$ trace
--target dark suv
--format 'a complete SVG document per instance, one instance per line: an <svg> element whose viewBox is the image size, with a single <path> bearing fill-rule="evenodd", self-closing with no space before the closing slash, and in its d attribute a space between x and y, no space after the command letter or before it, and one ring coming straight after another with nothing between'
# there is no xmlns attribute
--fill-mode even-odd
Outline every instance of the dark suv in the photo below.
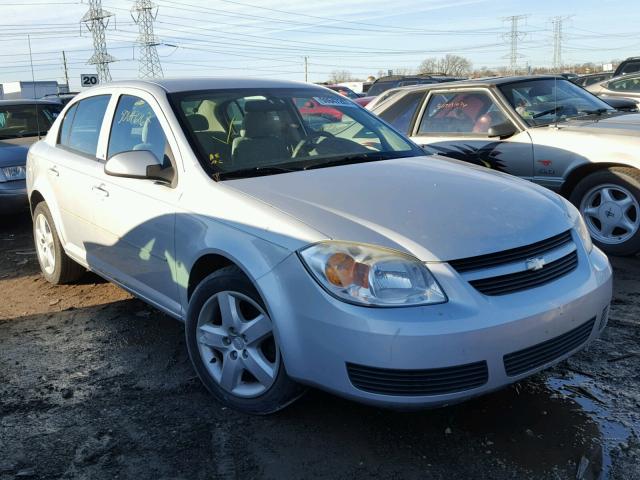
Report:
<svg viewBox="0 0 640 480"><path fill-rule="evenodd" d="M640 72L640 57L630 57L625 60L619 64L615 71L613 76L615 77L632 73Z"/></svg>

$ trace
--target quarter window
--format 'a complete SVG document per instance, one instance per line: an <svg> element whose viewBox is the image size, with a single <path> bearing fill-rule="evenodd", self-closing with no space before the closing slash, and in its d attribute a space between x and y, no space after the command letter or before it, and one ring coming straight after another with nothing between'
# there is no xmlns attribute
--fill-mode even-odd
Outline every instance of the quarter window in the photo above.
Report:
<svg viewBox="0 0 640 480"><path fill-rule="evenodd" d="M506 121L505 116L489 95L483 92L460 92L456 93L449 93L435 94L429 99L426 110L421 121L418 134L463 134L486 135L490 128Z"/></svg>
<svg viewBox="0 0 640 480"><path fill-rule="evenodd" d="M128 95L122 95L119 100L112 124L108 148L108 158L119 153L136 150L146 150L152 152L161 164L168 166L169 160L164 158L168 148L166 136L155 113L147 102L139 97Z"/></svg>
<svg viewBox="0 0 640 480"><path fill-rule="evenodd" d="M102 124L110 97L109 95L100 95L87 98L79 102L69 109L66 115L62 125L59 142L60 144L77 151L92 156L96 156L98 142Z"/></svg>
<svg viewBox="0 0 640 480"><path fill-rule="evenodd" d="M386 121L400 131L406 134L410 127L411 121L423 97L424 93L422 92L416 92L405 95L380 114L381 118Z"/></svg>

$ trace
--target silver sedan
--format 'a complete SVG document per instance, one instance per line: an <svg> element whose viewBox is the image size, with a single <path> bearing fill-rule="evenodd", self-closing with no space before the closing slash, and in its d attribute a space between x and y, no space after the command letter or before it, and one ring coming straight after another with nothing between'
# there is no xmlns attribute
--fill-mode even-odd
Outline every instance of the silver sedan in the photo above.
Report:
<svg viewBox="0 0 640 480"><path fill-rule="evenodd" d="M267 414L290 404L309 384L360 402L399 408L417 408L457 402L510 384L567 358L598 336L606 325L611 292L611 268L605 255L592 242L577 208L551 191L503 174L449 160L426 158L418 147L355 103L322 87L283 81L205 79L116 83L90 89L72 100L45 138L29 151L27 179L38 257L44 278L55 284L73 281L88 268L184 323L188 352L201 381L220 402L247 413Z"/></svg>

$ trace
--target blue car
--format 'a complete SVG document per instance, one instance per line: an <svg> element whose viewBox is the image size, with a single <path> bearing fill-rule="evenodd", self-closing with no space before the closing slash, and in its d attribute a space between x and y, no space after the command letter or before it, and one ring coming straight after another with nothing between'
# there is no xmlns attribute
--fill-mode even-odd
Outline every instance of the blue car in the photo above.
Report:
<svg viewBox="0 0 640 480"><path fill-rule="evenodd" d="M25 166L27 154L30 145L38 140L39 136L46 134L55 119L62 109L62 105L57 102L23 99L18 100L0 100L0 214L7 214L16 213L27 208L28 204L25 181L26 177L26 170Z"/></svg>

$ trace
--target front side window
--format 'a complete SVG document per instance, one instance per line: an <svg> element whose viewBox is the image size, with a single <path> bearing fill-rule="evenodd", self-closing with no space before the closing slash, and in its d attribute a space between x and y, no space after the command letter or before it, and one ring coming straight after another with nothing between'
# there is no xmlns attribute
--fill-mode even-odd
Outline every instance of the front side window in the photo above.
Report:
<svg viewBox="0 0 640 480"><path fill-rule="evenodd" d="M83 99L69 109L65 116L61 130L59 140L59 144L79 152L92 156L96 156L99 137L102 124L111 95L99 95Z"/></svg>
<svg viewBox="0 0 640 480"><path fill-rule="evenodd" d="M418 134L457 134L486 135L491 127L503 123L508 120L493 100L486 92L472 91L459 92L434 93L430 98L420 124Z"/></svg>
<svg viewBox="0 0 640 480"><path fill-rule="evenodd" d="M380 117L400 131L404 133L408 133L412 119L424 96L424 92L417 91L404 95L385 110L379 114Z"/></svg>
<svg viewBox="0 0 640 480"><path fill-rule="evenodd" d="M640 76L635 76L628 78L624 78L610 82L608 86L609 89L614 91L631 92L640 92Z"/></svg>
<svg viewBox="0 0 640 480"><path fill-rule="evenodd" d="M31 137L46 134L57 117L61 109L60 105L49 104L22 103L12 105L10 104L0 105L0 139L7 139L25 137Z"/></svg>
<svg viewBox="0 0 640 480"><path fill-rule="evenodd" d="M167 147L167 139L155 113L148 103L139 97L128 95L122 95L119 100L111 127L108 149L108 158L122 152L138 150L146 150L152 152L161 164L166 164L165 154Z"/></svg>
<svg viewBox="0 0 640 480"><path fill-rule="evenodd" d="M320 168L344 162L374 161L419 155L423 153L409 141L395 132L374 116L348 99L323 89L303 88L299 89L245 89L174 94L172 100L187 129L187 133L206 170L223 178L237 178L244 175L261 175L310 168ZM201 106L196 112L188 109L198 99Z"/></svg>
<svg viewBox="0 0 640 480"><path fill-rule="evenodd" d="M611 112L616 112L613 108L589 92L567 80L558 78L547 78L504 84L499 86L500 91L518 114L529 126L543 125L573 117Z"/></svg>

